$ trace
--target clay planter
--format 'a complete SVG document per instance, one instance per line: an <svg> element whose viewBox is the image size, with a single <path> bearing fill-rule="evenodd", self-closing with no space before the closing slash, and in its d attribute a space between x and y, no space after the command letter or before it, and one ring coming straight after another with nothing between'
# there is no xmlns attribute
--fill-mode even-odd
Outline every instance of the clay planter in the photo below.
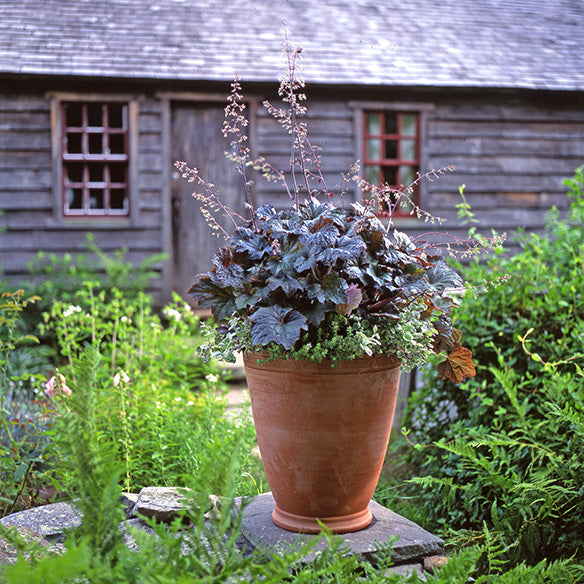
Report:
<svg viewBox="0 0 584 584"><path fill-rule="evenodd" d="M372 520L369 503L377 484L386 453L397 396L400 373L399 363L395 358L380 356L340 362L332 369L330 361L320 363L290 359L259 363L260 354L244 355L246 372L258 442L268 482L276 503L272 517L275 524L290 531L306 533L317 533L322 530L319 520L335 533L353 532L365 528Z"/></svg>

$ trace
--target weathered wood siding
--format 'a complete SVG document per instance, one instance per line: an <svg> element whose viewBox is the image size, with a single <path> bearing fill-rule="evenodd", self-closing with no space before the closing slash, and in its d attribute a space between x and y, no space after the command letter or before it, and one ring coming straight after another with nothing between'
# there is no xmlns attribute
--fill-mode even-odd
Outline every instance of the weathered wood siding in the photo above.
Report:
<svg viewBox="0 0 584 584"><path fill-rule="evenodd" d="M326 102L314 100L308 104L307 124L311 143L320 148L319 154L322 160L322 170L327 189L332 192L339 193L343 174L348 174L350 167L361 157L356 148L356 139L354 123L354 110L345 102ZM258 112L255 149L258 156L262 156L279 169L286 170L286 179L288 184L292 184L291 174L288 170L290 166L290 138L280 124L271 117L264 107L259 107ZM281 206L288 204L289 199L280 182L268 182L259 177L256 180L256 188L257 204L269 203ZM350 183L343 186L349 189L347 200L355 199L355 185ZM304 178L297 172L297 179L302 185Z"/></svg>
<svg viewBox="0 0 584 584"><path fill-rule="evenodd" d="M425 107L425 129L422 143L424 171L456 165L456 171L424 184L421 193L421 206L435 215L449 219L443 228L412 219L401 220L396 224L416 234L439 229L463 236L467 228L459 228L456 212L459 185L466 184L465 193L485 233L492 229L510 233L520 227L534 232L543 229L545 213L553 204L564 210L568 203L562 181L584 162L584 109L575 97L561 99L551 94L494 94L442 92L406 95L408 103ZM39 250L58 253L83 251L87 232L95 234L97 244L108 253L126 246L128 259L137 262L157 252L172 252L170 201L172 166L172 126L164 100L151 95L134 98L137 124L133 154L130 220L67 220L55 214L54 175L51 140L51 109L48 97L32 94L0 95L0 210L0 228L0 262L6 275L16 282L26 276L27 263L35 258ZM322 148L322 166L327 189L338 194L342 177L360 156L359 103L352 94L314 94L310 97L307 122L312 142ZM262 156L281 169L289 167L290 141L278 123L260 106L250 128L250 142L256 156ZM256 204L268 202L285 207L289 201L281 185L255 176ZM163 298L172 282L172 261L160 265L162 276L156 287ZM379 107L394 100L404 102L404 95L375 93ZM346 203L360 196L351 182L344 199Z"/></svg>
<svg viewBox="0 0 584 584"><path fill-rule="evenodd" d="M27 263L36 258L38 251L54 252L58 254L84 252L87 233L94 233L96 244L107 252L127 247L126 259L136 263L163 250L162 230L163 171L161 111L159 101L152 99L139 99L137 121L138 125L134 149L137 154L131 175L130 195L131 215L130 219L112 220L106 218L82 219L60 217L55 211L54 171L52 163L50 100L43 96L5 95L0 97L0 209L4 210L0 218L0 224L4 229L0 234L0 264L6 276L15 283L27 277Z"/></svg>
<svg viewBox="0 0 584 584"><path fill-rule="evenodd" d="M40 97L14 96L0 97L0 209L4 212L0 217L0 224L8 229L0 233L0 262L6 274L22 273L22 269L33 256L37 240L47 235L42 229L51 220L53 211L50 106L48 101Z"/></svg>
<svg viewBox="0 0 584 584"><path fill-rule="evenodd" d="M395 224L413 232L444 231L463 237L467 228L461 228L456 215L456 204L460 202L459 185L466 185L465 194L480 222L479 228L489 235L492 227L500 233L509 233L508 246L513 248L512 233L521 228L531 231L542 231L545 214L553 205L565 210L568 202L562 180L572 176L575 169L584 162L584 111L580 108L547 101L542 97L535 105L513 96L491 100L467 95L461 98L440 96L435 100L425 99L418 102L423 108L429 106L422 145L424 166L421 171L455 166L456 170L422 183L421 206L434 215L447 220L443 225L425 223L414 219L399 219ZM312 142L322 147L323 170L328 189L338 193L341 177L361 155L355 116L359 116L358 101L351 108L346 101L324 102L316 100L309 103L307 124ZM256 145L258 154L283 168L289 167L290 140L279 125L260 109L258 119ZM282 205L288 204L280 183L267 183L259 178L256 187L258 203L271 202ZM350 183L346 201L359 195ZM415 105L415 97L408 102Z"/></svg>
<svg viewBox="0 0 584 584"><path fill-rule="evenodd" d="M446 228L457 225L455 206L460 201L457 185L466 184L465 194L480 222L479 227L488 234L491 228L510 235L520 227L528 231L539 231L543 228L545 213L554 205L561 209L566 209L568 202L563 180L572 176L576 168L584 163L584 110L543 100L536 104L526 104L517 98L496 103L478 100L456 101L436 105L428 124L427 148L429 168L439 168L451 164L456 165L456 171L445 175L427 186L424 204L435 214L449 219Z"/></svg>

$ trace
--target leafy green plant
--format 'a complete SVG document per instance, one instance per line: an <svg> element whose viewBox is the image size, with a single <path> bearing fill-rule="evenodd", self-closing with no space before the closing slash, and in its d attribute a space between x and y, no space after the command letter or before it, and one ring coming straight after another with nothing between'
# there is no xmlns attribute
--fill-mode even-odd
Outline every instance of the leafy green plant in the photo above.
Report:
<svg viewBox="0 0 584 584"><path fill-rule="evenodd" d="M199 319L179 298L162 309L160 316L154 312L151 298L143 294L132 300L115 288L110 291L111 300L107 303L104 290L94 290L92 283L86 283L73 299L76 304L55 302L50 312L44 314L44 326L55 331L59 353L65 358L59 371L75 384L75 363L90 345L99 353L99 365L95 374L98 406L94 415L100 434L100 444L113 452L123 466L125 489L133 491L152 484L173 486L182 484L184 477L197 474L208 462L202 458L205 452L214 457L217 465L208 464L207 474L215 476L219 488L222 468L218 463L241 439L249 446L248 470L255 466L251 452L254 433L249 421L236 425L235 421L224 417L225 406L223 395L226 387L216 365L203 362L195 351L200 342ZM74 489L72 481L64 478L68 490ZM206 443L208 449L201 449L201 443Z"/></svg>
<svg viewBox="0 0 584 584"><path fill-rule="evenodd" d="M570 370L570 362L582 354L584 299L581 289L584 247L584 186L583 169L579 168L567 184L571 201L568 217L562 220L557 210L549 212L545 234L518 235L521 252L511 257L500 256L483 262L473 262L464 269L467 279L477 282L494 279L504 275L512 276L503 285L484 289L478 298L468 293L461 302L457 323L473 352L479 374L474 380L459 386L440 379L429 370L425 390L412 397L408 425L422 441L429 442L440 437L443 425L451 418L468 418L487 425L493 422L493 410L487 410L474 401L472 395L486 391L493 402L509 405L508 399L489 368L498 366L500 355L522 380L522 393L535 392L539 383L540 362L558 363L559 371Z"/></svg>
<svg viewBox="0 0 584 584"><path fill-rule="evenodd" d="M420 467L423 477L414 479L417 504L423 507L433 529L465 529L473 541L486 525L503 547L501 558L504 566L518 565L522 560L533 565L545 558L575 558L583 562L584 484L580 458L576 453L582 449L584 400L582 371L584 336L581 317L584 312L584 300L580 288L584 255L584 184L581 168L569 182L571 202L569 215L561 221L556 210L551 213L546 234L523 236L522 251L513 257L469 266L468 270L479 281L488 274L507 272L512 276L504 286L487 289L479 300L466 296L460 306L460 325L478 363L476 377L458 386L439 379L429 371L424 386L412 396L405 422L418 445L409 459Z"/></svg>
<svg viewBox="0 0 584 584"><path fill-rule="evenodd" d="M324 534L329 547L307 561L307 555L315 552L314 546L295 546L268 557L262 550L243 555L237 545L242 519L228 502L239 492L238 477L245 467L247 445L243 441L229 451L222 447L223 457L219 462L208 442L199 442L199 451L209 450L204 455L209 464L219 464L225 475L222 492L226 499L219 513L206 514L209 493L216 493L216 478L203 471L183 483L191 489L184 512L170 526L151 523L153 535L130 527L125 531L120 530L120 520L124 517L119 498L124 466L103 438L100 414L102 396L100 374L104 361L95 348L89 346L74 357L69 377L70 395L62 390L54 395L58 419L55 432L59 437L63 468L67 468L77 486L75 503L83 513L84 519L80 527L70 530L63 551L33 548L10 531L0 525L0 535L15 544L23 552L14 566L0 567L0 582L7 584L63 584L81 582L99 584L112 582L144 584L154 583L261 582L276 584L283 582L310 583L376 583L415 584L422 581L416 573L407 576L388 571L391 565L391 544L381 549L374 563L363 562L356 556L347 554L342 538ZM549 562L543 561L532 567L521 563L505 573L480 575L484 561L494 565L501 550L497 541L490 541L484 546L465 549L452 555L447 564L436 573L426 575L425 581L434 584L466 584L473 580L481 584L500 583L557 584L578 582L583 574L582 568L564 561ZM131 551L124 540L124 533L135 541L140 551ZM225 427L217 427L214 432L223 437ZM117 386L129 382L120 375Z"/></svg>
<svg viewBox="0 0 584 584"><path fill-rule="evenodd" d="M176 163L183 176L203 189L194 195L202 202L202 211L215 229L219 229L230 242L215 255L213 268L198 279L189 292L202 306L211 308L217 321L227 321L227 331L221 329L211 343L226 358L232 357L232 350L261 351L273 358L284 357L334 361L378 353L398 354L405 370L423 364L438 355L443 359L438 368L443 376L459 381L474 374L471 353L460 345L460 333L452 326L451 313L464 284L458 274L428 245L394 229L392 214L407 199L421 176L410 186L398 188L368 184L355 169L351 177L370 198L346 207L335 204L321 172L320 157L308 137L305 115L303 84L297 73L300 51L287 45L288 69L279 88L283 108L264 102L268 111L291 137L290 176L262 159L252 160L246 143L244 105L238 80L233 83L227 106L223 134L229 137L242 179L249 219L244 219L225 207L217 190L183 162ZM249 165L261 171L268 180L278 181L290 199L290 208L279 210L268 204L254 209L246 173ZM215 210L230 218L235 231L230 235L212 218ZM390 209L384 224L375 212L380 206ZM340 336L349 339L349 344L338 343ZM413 205L412 212L422 216L422 211Z"/></svg>
<svg viewBox="0 0 584 584"><path fill-rule="evenodd" d="M44 480L46 469L42 466L51 445L43 434L48 427L48 408L40 390L48 364L46 353L38 345L38 339L25 331L22 317L26 308L39 300L36 296L26 297L23 290L2 293L0 300L0 485L0 516L29 503ZM31 351L31 345L35 347L36 352Z"/></svg>
<svg viewBox="0 0 584 584"><path fill-rule="evenodd" d="M0 379L1 387L4 388L8 380L9 360L16 349L21 345L25 344L38 343L38 339L34 336L23 333L20 326L22 314L28 305L33 304L41 299L37 296L25 297L23 290L11 291L2 291L0 298Z"/></svg>
<svg viewBox="0 0 584 584"><path fill-rule="evenodd" d="M43 309L54 300L58 299L65 302L71 299L84 281L92 281L97 283L97 287L104 290L115 288L123 290L126 297L133 297L147 290L153 279L159 276L156 266L165 259L164 254L154 254L135 265L125 259L127 249L119 249L109 256L96 243L93 234L87 233L85 246L87 251L75 254L68 253L61 255L39 251L36 258L28 264L30 277L23 287L30 293L34 293L43 299Z"/></svg>

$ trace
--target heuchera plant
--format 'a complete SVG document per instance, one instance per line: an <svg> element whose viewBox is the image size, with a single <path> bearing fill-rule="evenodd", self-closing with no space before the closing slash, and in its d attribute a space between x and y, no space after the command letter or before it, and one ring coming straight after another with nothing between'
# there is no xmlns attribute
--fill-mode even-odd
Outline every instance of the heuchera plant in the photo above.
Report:
<svg viewBox="0 0 584 584"><path fill-rule="evenodd" d="M323 177L317 148L310 143L305 122L304 83L296 72L301 49L291 49L286 40L287 74L281 81L279 94L286 107L278 108L266 102L265 107L291 136L290 168L288 174L271 166L265 159L254 160L246 143L244 105L237 78L229 95L223 134L231 138L234 160L243 179L243 187L250 218L242 218L223 205L218 190L183 162L176 162L184 177L203 188L194 194L213 228L222 231L229 241L214 257L212 270L199 276L188 293L203 307L209 307L220 326L213 341L224 359L233 350L260 351L272 358L289 357L319 360L326 358L336 361L378 353L396 354L406 369L418 366L441 354L440 373L456 382L475 374L471 351L460 345L460 332L452 326L451 311L463 287L462 279L437 252L393 228L391 216L397 205L407 200L414 213L423 213L409 201L413 185L400 188L367 184L354 169L351 177L370 198L347 206L334 204ZM246 170L250 167L260 171L269 180L279 180L291 199L290 208L279 210L268 204L254 209ZM228 235L212 215L218 211L232 220L234 232ZM375 211L383 200L390 217L381 219ZM343 191L336 197L343 201Z"/></svg>

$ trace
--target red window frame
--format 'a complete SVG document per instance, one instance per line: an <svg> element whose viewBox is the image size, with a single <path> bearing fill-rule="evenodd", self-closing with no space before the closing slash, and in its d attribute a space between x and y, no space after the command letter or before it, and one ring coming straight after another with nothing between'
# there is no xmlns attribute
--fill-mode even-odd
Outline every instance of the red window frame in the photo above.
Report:
<svg viewBox="0 0 584 584"><path fill-rule="evenodd" d="M129 216L129 104L124 102L114 102L110 103L71 101L61 103L61 144L63 215L67 217L96 217Z"/></svg>
<svg viewBox="0 0 584 584"><path fill-rule="evenodd" d="M397 189L409 186L418 176L420 168L420 116L418 112L408 111L366 110L363 114L363 132L362 157L364 178L370 183L376 185L386 184ZM410 216L411 205L403 201L395 206L391 216ZM408 194L414 205L419 206L419 189L416 182ZM387 203L383 203L378 210L379 215L387 217L390 213Z"/></svg>

